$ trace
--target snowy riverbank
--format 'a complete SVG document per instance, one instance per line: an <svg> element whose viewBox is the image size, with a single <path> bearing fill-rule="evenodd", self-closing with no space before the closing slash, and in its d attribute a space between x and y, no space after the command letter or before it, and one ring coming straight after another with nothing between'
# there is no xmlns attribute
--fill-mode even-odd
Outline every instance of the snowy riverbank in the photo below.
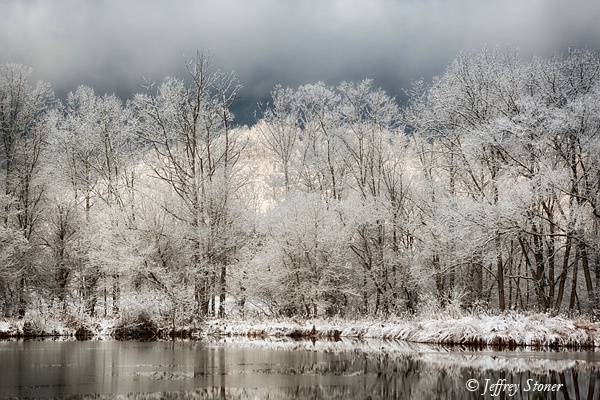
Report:
<svg viewBox="0 0 600 400"><path fill-rule="evenodd" d="M491 346L517 346L580 347L600 347L600 323L580 318L571 318L541 314L532 314L528 315L511 313L498 316L467 316L453 317L448 315L426 318L379 320L314 319L305 321L297 319L242 319L238 318L209 320L202 326L178 326L175 330L187 336L198 336L303 337L317 338L373 338L403 340L408 342ZM103 337L114 336L122 326L122 320L91 320L78 324L73 321L66 323L58 320L46 319L33 322L25 322L21 320L0 320L0 337L55 336ZM152 328L166 336L170 334L170 325L160 328Z"/></svg>
<svg viewBox="0 0 600 400"><path fill-rule="evenodd" d="M262 321L234 320L214 320L209 322L204 333L210 335L243 335L263 337L274 336L290 336L348 338L354 337L391 339L422 343L454 344L492 346L539 346L562 347L600 347L600 323L582 319L571 319L563 317L540 314L525 315L521 314L508 314L500 316L467 316L459 317L441 316L437 318L423 319L383 321L369 320L344 320L338 319L324 320L318 319L305 321L289 320L266 320Z"/></svg>

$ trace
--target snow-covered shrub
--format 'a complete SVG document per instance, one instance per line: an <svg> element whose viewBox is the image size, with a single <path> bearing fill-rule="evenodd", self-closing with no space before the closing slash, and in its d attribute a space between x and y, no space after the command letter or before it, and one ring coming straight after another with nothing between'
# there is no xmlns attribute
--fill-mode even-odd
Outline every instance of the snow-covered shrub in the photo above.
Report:
<svg viewBox="0 0 600 400"><path fill-rule="evenodd" d="M431 293L428 293L421 295L417 306L417 311L416 315L421 318L427 318L439 316L441 311L442 311L440 306L439 301L435 295Z"/></svg>

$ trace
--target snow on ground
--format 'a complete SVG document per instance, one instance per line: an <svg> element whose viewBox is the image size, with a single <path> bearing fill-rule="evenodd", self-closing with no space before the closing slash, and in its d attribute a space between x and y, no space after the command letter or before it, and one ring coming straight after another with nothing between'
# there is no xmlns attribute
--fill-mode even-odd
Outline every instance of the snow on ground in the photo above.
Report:
<svg viewBox="0 0 600 400"><path fill-rule="evenodd" d="M309 320L291 319L244 319L238 318L216 319L207 321L201 332L201 336L241 336L265 338L270 337L356 338L373 338L401 340L416 343L454 344L488 346L535 346L564 347L600 347L600 323L582 319L574 319L544 314L525 314L510 313L497 316L469 316L453 317L448 315L426 318L382 320L313 319ZM46 319L41 324L39 318L36 323L25 324L21 321L0 320L0 337L12 337L23 334L24 329L49 335L73 336L78 328L74 322L63 322L53 319ZM87 320L84 325L94 335L110 335L118 320Z"/></svg>
<svg viewBox="0 0 600 400"><path fill-rule="evenodd" d="M284 320L210 320L204 332L207 335L242 335L262 337L279 336L350 337L395 339L421 343L460 344L526 346L579 347L600 347L600 323L595 323L581 319L571 319L543 314L507 314L499 316L468 316L453 318L448 316L428 319L382 321L366 320L319 319L302 321L292 319Z"/></svg>
<svg viewBox="0 0 600 400"><path fill-rule="evenodd" d="M12 321L0 320L0 337L4 336L9 337L15 336L19 333L17 332L22 332L22 328L23 324L22 321Z"/></svg>

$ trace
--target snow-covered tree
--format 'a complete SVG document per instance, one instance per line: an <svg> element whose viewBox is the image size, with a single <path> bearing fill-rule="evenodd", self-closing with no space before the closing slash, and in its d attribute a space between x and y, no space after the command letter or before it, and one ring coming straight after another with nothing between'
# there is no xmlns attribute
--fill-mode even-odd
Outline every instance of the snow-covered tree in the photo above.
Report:
<svg viewBox="0 0 600 400"><path fill-rule="evenodd" d="M32 69L14 64L0 65L0 309L3 315L22 317L29 310L112 315L127 318L143 312L172 325L210 316L225 317L226 311L261 312L274 316L389 315L414 312L426 306L535 310L596 312L600 296L600 56L592 50L572 50L564 56L526 61L504 50L485 50L459 54L441 75L428 84L416 82L408 92L410 101L404 109L369 79L332 86L319 82L292 89L275 86L254 127L233 127L231 107L241 89L233 74L212 69L211 59L201 54L187 64L188 77L168 77L125 104L114 95L100 96L84 85L68 95L63 106L55 105L48 84L28 85Z"/></svg>
<svg viewBox="0 0 600 400"><path fill-rule="evenodd" d="M401 261L406 242L402 239L411 236L400 227L405 226L407 187L401 164L405 141L399 131L399 110L394 100L381 89L373 90L371 79L356 83L343 83L337 88L328 87L321 83L301 86L295 91L278 87L273 91L273 105L269 104L260 123L266 145L274 152L278 164L285 166L284 176L294 176L295 180L286 179L286 202L299 197L299 192L318 195L331 210L335 210L346 226L351 228L345 249L335 249L345 254L348 265L354 266L356 273L353 285L357 293L361 291L362 305L351 304L346 297L345 307L361 308L366 314L371 307L377 312L390 313L403 303L400 286L401 270L408 266ZM283 142L289 144L284 158L280 147ZM319 247L330 246L332 243L320 243ZM355 213L356 208L367 214ZM377 213L370 207L376 204ZM364 219L365 215L378 217Z"/></svg>
<svg viewBox="0 0 600 400"><path fill-rule="evenodd" d="M113 219L115 231L131 224L135 216L132 211L136 177L134 152L138 150L132 128L133 122L130 110L114 95L96 95L91 87L79 86L76 91L68 94L62 113L56 117L55 126L50 142L54 157L48 160L48 173L56 179L53 192L55 205L48 204L49 219L46 243L59 258L57 262L63 272L59 273L58 287L66 285L67 275L74 284L86 305L87 312L94 314L101 283L105 288L108 281L112 281L111 298L112 312L118 315L120 294L119 281L120 271L112 267L109 262L103 262L96 257L97 262L92 262L91 254L100 251L102 242L93 237L100 229L95 223L111 214L118 213L120 217ZM66 217L79 219L79 223L71 228L83 239L78 241L76 271L66 271L62 260L63 252L52 237L62 237Z"/></svg>
<svg viewBox="0 0 600 400"><path fill-rule="evenodd" d="M212 70L211 60L201 53L188 64L190 83L180 78L166 78L156 90L150 85L147 93L136 96L135 105L139 121L138 130L139 136L153 147L155 157L149 163L155 178L167 183L180 200L180 207L165 207L171 215L182 223L193 249L189 261L194 267L195 294L197 310L201 315L216 314L223 317L225 310L227 269L234 261L236 252L240 245L235 210L235 194L241 184L236 180L237 162L243 146L232 133L231 124L233 117L229 109L235 99L240 88L233 73ZM215 312L215 296L219 297L219 309Z"/></svg>
<svg viewBox="0 0 600 400"><path fill-rule="evenodd" d="M310 317L344 314L356 293L351 285L351 267L345 245L348 239L348 232L340 218L339 211L327 206L326 202L317 194L306 194L296 191L262 217L258 232L263 239L253 258L247 261L245 274L254 276L245 284L247 288L245 295L265 306L271 314L288 316L299 315Z"/></svg>
<svg viewBox="0 0 600 400"><path fill-rule="evenodd" d="M573 279L573 301L577 298L577 266L580 261L589 302L594 302L594 289L589 265L588 242L582 232L594 229L594 185L583 185L595 163L588 155L587 148L595 148L597 125L592 97L597 86L598 56L590 52L573 52L566 56L524 64L515 56L500 52L485 50L477 53L463 54L453 61L444 75L434 80L431 86L415 91L406 114L425 178L430 182L428 224L446 223L445 231L459 233L454 238L439 231L424 242L442 241L448 244L440 254L432 254L430 267L436 272L438 293L441 297L452 287L471 276L480 288L470 288L472 300L479 300L484 293L496 292L498 308L534 306L543 309L560 308L567 276L570 271ZM470 249L471 258L457 257L465 248L463 242L473 231L486 240ZM562 266L560 278L556 274L560 257ZM579 196L586 186L589 194ZM449 217L457 212L462 218ZM535 292L535 301L528 295ZM445 203L445 208L435 207Z"/></svg>
<svg viewBox="0 0 600 400"><path fill-rule="evenodd" d="M48 129L46 125L48 112L53 104L53 92L48 84L39 81L34 87L29 82L32 72L31 68L16 64L1 64L0 69L0 166L1 170L0 181L2 204L0 215L6 248L2 249L10 263L4 267L10 270L0 287L6 299L4 306L4 313L17 315L23 318L27 305L28 280L33 282L37 273L30 260L31 255L29 250L26 257L14 257L15 254L23 253L39 224L41 204L44 192L44 183L39 178L40 163Z"/></svg>

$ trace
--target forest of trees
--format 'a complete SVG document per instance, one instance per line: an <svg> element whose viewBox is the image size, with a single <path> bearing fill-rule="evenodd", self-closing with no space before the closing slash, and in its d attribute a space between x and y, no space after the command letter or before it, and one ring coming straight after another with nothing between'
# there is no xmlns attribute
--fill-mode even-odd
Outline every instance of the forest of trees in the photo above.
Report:
<svg viewBox="0 0 600 400"><path fill-rule="evenodd" d="M187 77L167 77L126 102L113 95L101 95L82 85L64 99L56 99L49 84L30 82L32 69L15 63L0 66L0 316L8 318L45 315L113 317L147 313L157 319L185 321L230 315L378 317L418 313L426 307L460 306L467 310L509 310L596 314L600 301L600 56L596 51L576 50L549 59L535 58L526 62L505 51L486 50L460 54L433 82L414 82L404 107L369 80L330 87L321 82L294 89L276 86L268 103L259 105L254 126L236 126L231 109L241 88L233 73L216 70L202 53L189 63Z"/></svg>

